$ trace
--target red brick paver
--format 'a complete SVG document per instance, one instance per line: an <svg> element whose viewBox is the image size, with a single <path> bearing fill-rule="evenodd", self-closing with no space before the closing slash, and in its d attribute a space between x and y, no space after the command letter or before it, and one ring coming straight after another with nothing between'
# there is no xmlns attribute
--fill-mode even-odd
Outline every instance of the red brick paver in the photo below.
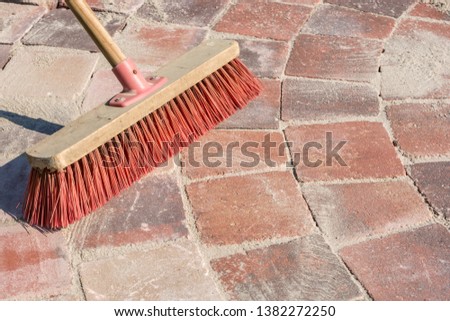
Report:
<svg viewBox="0 0 450 321"><path fill-rule="evenodd" d="M163 300L220 300L221 298L215 286L213 279L206 269L202 259L196 247L187 240L179 243L145 251L139 251L91 262L85 263L80 267L81 280L88 300L146 300L150 301Z"/></svg>
<svg viewBox="0 0 450 321"><path fill-rule="evenodd" d="M164 26L149 24L143 24L140 22L135 22L130 21L125 29L121 34L116 36L115 39L126 55L133 57L134 61L143 67L150 66L152 67L164 65L199 44L204 39L206 32L204 30L193 28L183 28L172 26Z"/></svg>
<svg viewBox="0 0 450 321"><path fill-rule="evenodd" d="M286 128L286 133L288 141L293 143L292 150L297 173L302 181L323 181L345 179L378 178L402 176L404 172L403 166L398 158L386 132L381 123L365 122L349 122L323 125L305 125ZM336 153L331 153L335 149L342 159L338 161ZM327 146L327 134L329 138ZM329 155L327 160L327 150Z"/></svg>
<svg viewBox="0 0 450 321"><path fill-rule="evenodd" d="M342 249L340 253L345 262L374 299L379 300L449 300L450 274L450 233L442 226L435 224L412 231L393 235L382 239L370 241Z"/></svg>
<svg viewBox="0 0 450 321"><path fill-rule="evenodd" d="M285 147L283 134L277 133L273 133L265 131L221 131L211 131L183 152L183 157L185 164L185 171L188 177L195 178L254 170L268 169L285 166L288 162L287 151ZM270 149L269 144L273 145Z"/></svg>
<svg viewBox="0 0 450 321"><path fill-rule="evenodd" d="M196 222L202 241L208 244L222 245L227 244L237 244L248 241L258 241L278 237L289 237L309 234L313 226L308 209L293 177L287 171L228 178L192 184L187 187L188 196L191 202Z"/></svg>
<svg viewBox="0 0 450 321"><path fill-rule="evenodd" d="M308 33L328 35L346 36L377 39L384 39L388 37L392 31L395 25L395 19L387 17L379 16L337 6L321 6L310 18L302 31Z"/></svg>
<svg viewBox="0 0 450 321"><path fill-rule="evenodd" d="M55 9L58 5L59 0L15 0L14 2L18 3L22 3L38 5L49 9ZM11 0L10 2L12 2Z"/></svg>
<svg viewBox="0 0 450 321"><path fill-rule="evenodd" d="M398 141L400 148L410 155L417 157L426 156L434 156L445 155L450 156L450 117L447 116L450 114L450 104L432 103L428 104L403 104L390 106L388 110L388 114L395 137Z"/></svg>
<svg viewBox="0 0 450 321"><path fill-rule="evenodd" d="M450 219L450 162L438 162L436 163L430 163L416 164L411 167L411 175L420 190L425 196L427 200L438 213L444 215L445 218Z"/></svg>
<svg viewBox="0 0 450 321"><path fill-rule="evenodd" d="M323 0L327 3L335 4L368 12L395 17L396 18L400 17L408 8L411 5L416 1L414 0L394 0L396 1L388 0L330 0Z"/></svg>
<svg viewBox="0 0 450 321"><path fill-rule="evenodd" d="M93 9L97 11L103 11L118 12L123 13L130 14L134 12L143 5L145 0L85 0L91 7ZM59 5L62 6L67 7L64 0L59 0Z"/></svg>
<svg viewBox="0 0 450 321"><path fill-rule="evenodd" d="M70 10L52 10L41 19L24 38L23 43L30 45L42 45L58 47L71 48L92 51L98 51L97 47L84 30ZM117 14L107 13L109 14L96 14L111 35L114 35L114 33L125 25L125 17Z"/></svg>
<svg viewBox="0 0 450 321"><path fill-rule="evenodd" d="M305 5L312 6L320 3L323 0L282 0L278 2L280 2L294 4L301 5Z"/></svg>
<svg viewBox="0 0 450 321"><path fill-rule="evenodd" d="M423 3L418 3L409 14L415 17L428 18L437 20L450 21L450 13L441 11L431 5Z"/></svg>
<svg viewBox="0 0 450 321"><path fill-rule="evenodd" d="M266 248L249 251L245 254L238 254L212 261L212 268L217 272L224 287L233 300L289 300L293 301L300 300L344 300L360 298L362 294L343 265L332 252L321 236L313 235L286 244L274 245Z"/></svg>
<svg viewBox="0 0 450 321"><path fill-rule="evenodd" d="M32 229L27 230L18 223L17 225L8 227L0 227L0 299L20 298L27 299L37 297L44 297L48 298L67 293L71 290L72 277L68 261L69 260L64 238L62 237L61 233L49 234L44 235L39 232Z"/></svg>
<svg viewBox="0 0 450 321"><path fill-rule="evenodd" d="M379 111L378 93L372 86L363 84L354 84L316 80L296 79L288 79L283 82L282 120L302 120L300 121L333 119L340 117L376 116Z"/></svg>
<svg viewBox="0 0 450 321"><path fill-rule="evenodd" d="M159 22L173 23L183 25L190 25L202 27L208 25L213 22L215 18L224 8L228 2L228 0L183 0L177 1L146 2L137 13L137 16L147 20L150 19Z"/></svg>
<svg viewBox="0 0 450 321"><path fill-rule="evenodd" d="M0 71L5 66L8 61L10 57L11 46L7 45L0 45Z"/></svg>
<svg viewBox="0 0 450 321"><path fill-rule="evenodd" d="M185 219L183 206L179 190L175 178L163 175L144 178L125 191L120 198L115 198L106 205L89 216L85 222L81 221L72 233L77 240L78 245L87 248L95 248L108 245L115 246L134 244L150 241L161 241L175 239L187 236L187 230L183 223Z"/></svg>
<svg viewBox="0 0 450 321"><path fill-rule="evenodd" d="M319 78L369 82L374 80L378 71L378 60L382 51L382 45L379 41L373 40L331 36L301 34L297 38L287 65L286 75L299 76L311 78Z"/></svg>
<svg viewBox="0 0 450 321"><path fill-rule="evenodd" d="M253 73L259 77L276 78L280 78L284 70L288 55L289 47L286 42L265 40L237 40L240 45L240 58L245 64L245 65L251 69Z"/></svg>
<svg viewBox="0 0 450 321"><path fill-rule="evenodd" d="M27 6L2 2L0 2L0 20L2 24L2 28L0 30L0 43L11 44L20 39L33 25L37 21L43 16L46 11L45 8L37 6Z"/></svg>
<svg viewBox="0 0 450 321"><path fill-rule="evenodd" d="M338 246L345 244L357 242L367 237L371 237L408 227L424 223L431 220L432 216L426 205L412 186L404 181L395 181L391 182L367 183L328 185L318 185L312 184L307 186L303 189L309 205L320 228L330 240Z"/></svg>
<svg viewBox="0 0 450 321"><path fill-rule="evenodd" d="M290 40L298 32L302 25L307 19L310 12L311 8L301 6L297 6L281 3L265 1L257 2L248 0L244 0L239 2L229 10L221 20L213 29L222 32L233 33L277 40Z"/></svg>
<svg viewBox="0 0 450 321"><path fill-rule="evenodd" d="M233 115L229 119L218 125L218 128L243 128L266 129L277 129L279 125L281 92L281 84L279 80L267 80L262 80L263 90L261 94L247 106Z"/></svg>

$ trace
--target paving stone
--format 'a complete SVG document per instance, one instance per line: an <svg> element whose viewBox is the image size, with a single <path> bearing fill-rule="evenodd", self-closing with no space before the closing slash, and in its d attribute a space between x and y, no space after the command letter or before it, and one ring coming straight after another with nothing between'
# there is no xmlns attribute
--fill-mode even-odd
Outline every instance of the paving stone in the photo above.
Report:
<svg viewBox="0 0 450 321"><path fill-rule="evenodd" d="M313 235L285 244L273 245L266 248L249 251L244 254L238 254L212 261L211 265L218 274L225 289L229 294L232 300L267 300L271 301L286 300L292 301L315 300L348 300L361 298L363 295L354 282L345 267L332 252L321 236Z"/></svg>
<svg viewBox="0 0 450 321"><path fill-rule="evenodd" d="M114 37L118 44L127 56L133 57L134 61L139 64L142 68L146 68L154 71L154 67L163 65L180 56L189 50L201 43L205 37L206 31L201 29L189 28L180 28L172 26L165 26L146 24L130 21L124 31Z"/></svg>
<svg viewBox="0 0 450 321"><path fill-rule="evenodd" d="M111 200L104 206L76 225L72 232L78 246L86 248L94 248L102 246L117 246L134 244L149 241L165 241L187 236L187 230L183 223L185 219L182 199L175 178L171 176L150 174L150 175L138 181L119 196Z"/></svg>
<svg viewBox="0 0 450 321"><path fill-rule="evenodd" d="M214 28L216 31L246 35L261 38L267 38L277 40L289 40L296 35L307 19L311 11L311 8L301 6L297 6L281 3L262 1L258 2L246 0L238 3L229 9L229 10Z"/></svg>
<svg viewBox="0 0 450 321"><path fill-rule="evenodd" d="M191 184L187 186L188 195L192 205L197 227L200 232L201 240L205 243L211 245L239 244L248 241L258 241L271 238L309 235L313 228L313 224L307 206L298 189L296 181L289 172L273 172L268 173L237 177L233 177Z"/></svg>
<svg viewBox="0 0 450 321"><path fill-rule="evenodd" d="M416 0L398 0L394 1L390 0L333 0L324 0L325 3L335 4L368 12L395 17L396 18L400 17L410 6L416 2Z"/></svg>
<svg viewBox="0 0 450 321"><path fill-rule="evenodd" d="M80 270L82 285L88 300L140 300L153 301L162 300L166 301L189 300L222 300L211 276L208 272L197 248L191 242L185 241L146 251L134 252L106 259L81 264Z"/></svg>
<svg viewBox="0 0 450 321"><path fill-rule="evenodd" d="M279 41L243 40L238 40L240 47L240 55L239 57L246 66L258 77L275 78L280 78L283 73L288 58L289 48L288 43Z"/></svg>
<svg viewBox="0 0 450 321"><path fill-rule="evenodd" d="M274 0L277 2L287 3L301 5L313 6L317 4L321 3L322 0Z"/></svg>
<svg viewBox="0 0 450 321"><path fill-rule="evenodd" d="M263 85L263 90L259 96L251 102L243 109L237 112L229 118L217 126L217 128L225 128L232 129L236 128L269 129L277 129L279 125L281 92L281 82L278 80L269 80L265 79L261 80Z"/></svg>
<svg viewBox="0 0 450 321"><path fill-rule="evenodd" d="M10 2L24 4L31 4L41 6L50 9L54 9L56 8L58 4L58 0L8 0L4 2Z"/></svg>
<svg viewBox="0 0 450 321"><path fill-rule="evenodd" d="M0 110L0 151L1 159L11 159L21 155L26 149L45 137L46 136L53 133L62 128L62 126L39 119L35 119L25 116L20 115L3 110Z"/></svg>
<svg viewBox="0 0 450 321"><path fill-rule="evenodd" d="M450 21L450 13L438 10L435 6L429 4L423 3L419 3L410 11L409 15L412 16L424 18L428 18L437 20L446 21Z"/></svg>
<svg viewBox="0 0 450 321"><path fill-rule="evenodd" d="M135 12L144 4L145 0L85 0L90 6L93 10L99 11L103 11L116 12L130 14ZM67 6L64 0L59 0L59 6L62 7L67 7Z"/></svg>
<svg viewBox="0 0 450 321"><path fill-rule="evenodd" d="M345 83L326 81L288 78L283 83L282 110L282 119L287 121L292 120L320 120L333 119L341 117L376 116L379 112L378 92L371 85Z"/></svg>
<svg viewBox="0 0 450 321"><path fill-rule="evenodd" d="M31 299L46 296L56 296L69 292L71 287L72 277L68 261L68 255L65 244L65 240L60 232L50 233L45 235L31 228L26 229L17 223L16 225L5 227L0 227L0 289L0 299L5 300L17 298L26 299Z"/></svg>
<svg viewBox="0 0 450 321"><path fill-rule="evenodd" d="M378 72L378 61L382 51L382 43L375 40L323 35L312 35L302 34L297 37L287 65L286 74L294 76L301 76L311 78L319 78L369 82L375 80Z"/></svg>
<svg viewBox="0 0 450 321"><path fill-rule="evenodd" d="M0 45L0 71L4 67L10 58L11 54L11 46L9 45Z"/></svg>
<svg viewBox="0 0 450 321"><path fill-rule="evenodd" d="M450 233L442 226L434 224L411 231L397 234L344 248L340 253L346 264L375 300L397 300L417 301L428 300L432 301L439 300L446 301L450 299L450 277L450 260Z"/></svg>
<svg viewBox="0 0 450 321"><path fill-rule="evenodd" d="M85 95L82 106L82 113L84 113L98 106L98 105L106 103L110 99L116 94L122 91L122 86L113 73L112 70L107 70L101 69L96 72L93 76Z"/></svg>
<svg viewBox="0 0 450 321"><path fill-rule="evenodd" d="M51 11L40 20L23 39L23 43L29 45L42 45L56 47L70 48L91 51L99 51L97 47L77 20L71 10L59 9ZM117 31L123 28L125 24L125 16L111 13L100 13L96 15L105 27L108 32L112 35Z"/></svg>
<svg viewBox="0 0 450 321"><path fill-rule="evenodd" d="M404 169L396 154L394 147L391 143L388 135L381 123L369 122L348 122L344 123L293 126L286 129L287 140L293 143L292 151L297 173L300 179L305 182L316 181L323 181L347 179L378 178L396 177L404 175Z"/></svg>
<svg viewBox="0 0 450 321"><path fill-rule="evenodd" d="M378 39L385 39L390 35L395 26L395 19L388 17L379 16L337 6L329 5L325 5L318 8L312 15L301 32L326 35L345 36Z"/></svg>
<svg viewBox="0 0 450 321"><path fill-rule="evenodd" d="M73 119L79 115L78 103L95 67L98 58L93 55L79 51L41 47L20 48L0 74L0 104L3 110L34 118L40 118L52 122L63 123Z"/></svg>
<svg viewBox="0 0 450 321"><path fill-rule="evenodd" d="M22 38L23 36L33 25L37 21L44 15L47 10L45 8L37 6L29 6L0 2L0 43L5 44L11 44Z"/></svg>
<svg viewBox="0 0 450 321"><path fill-rule="evenodd" d="M221 130L216 130L210 132L191 145L183 153L183 161L186 175L191 178L200 178L210 176L216 176L231 173L268 169L279 167L283 167L288 163L287 151L282 133L263 131Z"/></svg>
<svg viewBox="0 0 450 321"><path fill-rule="evenodd" d="M179 1L156 1L146 2L142 8L138 11L137 16L147 20L148 19L159 22L172 23L184 25L190 25L202 27L210 25L220 12L224 10L229 1L227 0L183 0Z"/></svg>
<svg viewBox="0 0 450 321"><path fill-rule="evenodd" d="M450 157L450 134L449 130L450 122L450 104L438 103L418 104L407 104L393 105L389 107L387 113L396 139L397 139L401 149L410 155L416 157L445 155Z"/></svg>
<svg viewBox="0 0 450 321"><path fill-rule="evenodd" d="M450 162L439 162L435 163L428 163L416 164L411 166L411 176L416 183L419 189L425 196L427 200L437 212L443 215L446 219L450 219Z"/></svg>
<svg viewBox="0 0 450 321"><path fill-rule="evenodd" d="M419 99L438 98L450 98L450 50L450 24L436 23L407 19L402 21L392 37L385 45L385 52L381 60L381 74L382 78L381 89L382 97L387 100L415 98Z"/></svg>
<svg viewBox="0 0 450 321"><path fill-rule="evenodd" d="M346 244L360 242L366 238L385 234L399 229L421 224L431 220L432 216L430 211L417 192L411 185L404 181L326 185L308 184L302 188L316 221L321 229L329 239L339 247Z"/></svg>

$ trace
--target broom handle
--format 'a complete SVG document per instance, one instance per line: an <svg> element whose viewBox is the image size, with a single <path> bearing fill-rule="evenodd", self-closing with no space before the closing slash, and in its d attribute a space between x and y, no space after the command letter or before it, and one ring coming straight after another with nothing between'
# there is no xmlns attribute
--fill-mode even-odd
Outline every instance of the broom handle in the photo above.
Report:
<svg viewBox="0 0 450 321"><path fill-rule="evenodd" d="M72 11L81 24L87 32L113 68L115 67L120 63L126 59L126 57L103 26L99 21L90 7L85 0L66 0L65 2Z"/></svg>

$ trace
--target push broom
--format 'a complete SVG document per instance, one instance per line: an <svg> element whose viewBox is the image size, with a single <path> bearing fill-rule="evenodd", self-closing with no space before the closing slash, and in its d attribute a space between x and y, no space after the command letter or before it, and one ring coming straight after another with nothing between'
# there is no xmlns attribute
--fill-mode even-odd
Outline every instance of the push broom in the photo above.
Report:
<svg viewBox="0 0 450 321"><path fill-rule="evenodd" d="M84 0L65 0L67 4L113 67L113 72L123 86L123 90L106 103L95 108L29 149L26 153L32 167L23 208L25 218L30 224L52 229L65 227L89 214L168 159L241 108L258 95L261 89L260 83L238 59L239 49L237 42L224 40L208 40L157 71L153 77L144 77L131 59L127 59L97 19L91 9Z"/></svg>

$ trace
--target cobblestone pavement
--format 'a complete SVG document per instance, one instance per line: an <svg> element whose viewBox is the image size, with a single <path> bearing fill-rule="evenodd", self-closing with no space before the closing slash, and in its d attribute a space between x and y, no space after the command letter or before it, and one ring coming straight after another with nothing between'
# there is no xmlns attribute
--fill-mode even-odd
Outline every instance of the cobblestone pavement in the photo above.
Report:
<svg viewBox="0 0 450 321"><path fill-rule="evenodd" d="M258 99L201 139L199 143L143 179L91 215L68 228L47 234L20 223L20 207L29 169L24 153L26 148L102 102L120 89L105 61L65 7L54 0L33 0L34 6L0 1L0 299L112 300L450 300L450 15L414 0L290 0L276 1L184 0L180 1L108 0L89 1L125 53L133 57L144 71L152 71L206 39L223 38L235 39L241 44L241 59L262 80L265 90ZM258 162L247 167L249 150ZM278 148L264 148L265 139Z"/></svg>

